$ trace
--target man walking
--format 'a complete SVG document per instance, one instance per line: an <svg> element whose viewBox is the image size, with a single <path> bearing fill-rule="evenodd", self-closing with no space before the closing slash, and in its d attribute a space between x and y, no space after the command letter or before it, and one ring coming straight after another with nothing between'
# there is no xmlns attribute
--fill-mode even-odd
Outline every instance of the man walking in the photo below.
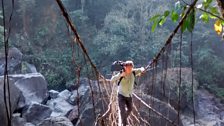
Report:
<svg viewBox="0 0 224 126"><path fill-rule="evenodd" d="M112 75L111 81L112 83L116 81L118 81L118 96L119 112L119 116L121 119L123 126L126 126L127 124L127 119L132 110L132 94L135 82L135 76L140 74L145 70L143 67L134 69L134 65L133 61L128 61L124 62L124 70L121 72L113 76ZM127 106L127 111L126 109ZM119 124L120 126L120 121Z"/></svg>

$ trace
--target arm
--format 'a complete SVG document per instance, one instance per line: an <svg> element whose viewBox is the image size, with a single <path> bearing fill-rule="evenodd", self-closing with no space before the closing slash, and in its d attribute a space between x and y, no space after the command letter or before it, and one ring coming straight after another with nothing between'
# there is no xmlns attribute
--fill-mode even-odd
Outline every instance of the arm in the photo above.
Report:
<svg viewBox="0 0 224 126"><path fill-rule="evenodd" d="M145 68L143 67L139 68L136 68L132 70L135 71L136 75L136 76L140 76L143 71L144 73Z"/></svg>
<svg viewBox="0 0 224 126"><path fill-rule="evenodd" d="M123 74L119 73L113 76L112 77L110 81L113 83L118 80L123 76L121 75Z"/></svg>

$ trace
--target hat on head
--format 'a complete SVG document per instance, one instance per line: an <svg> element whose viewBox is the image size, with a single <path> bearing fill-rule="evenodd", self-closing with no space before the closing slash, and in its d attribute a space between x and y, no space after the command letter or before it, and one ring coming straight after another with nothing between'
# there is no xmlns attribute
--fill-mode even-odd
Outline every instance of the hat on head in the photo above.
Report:
<svg viewBox="0 0 224 126"><path fill-rule="evenodd" d="M134 68L134 64L133 61L129 60L128 60L124 62L124 65L132 65Z"/></svg>

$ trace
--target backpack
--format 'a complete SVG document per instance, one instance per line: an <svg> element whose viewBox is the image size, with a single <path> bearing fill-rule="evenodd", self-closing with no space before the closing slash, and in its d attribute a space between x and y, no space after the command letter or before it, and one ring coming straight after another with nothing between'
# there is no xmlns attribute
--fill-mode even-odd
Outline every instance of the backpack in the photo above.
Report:
<svg viewBox="0 0 224 126"><path fill-rule="evenodd" d="M117 85L119 86L121 81L123 78L124 77L121 77L118 82ZM132 71L132 72L134 76L135 79L136 75L135 71ZM136 80L134 82L135 85L137 85Z"/></svg>

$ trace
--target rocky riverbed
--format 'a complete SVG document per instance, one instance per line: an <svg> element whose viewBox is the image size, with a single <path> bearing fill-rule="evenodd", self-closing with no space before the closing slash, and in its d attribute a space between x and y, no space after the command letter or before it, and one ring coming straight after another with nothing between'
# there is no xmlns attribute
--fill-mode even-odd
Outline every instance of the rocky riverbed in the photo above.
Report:
<svg viewBox="0 0 224 126"><path fill-rule="evenodd" d="M48 84L42 74L37 72L35 68L32 64L26 63L28 65L22 67L22 58L12 57L9 61L10 72L9 77L10 93L12 121L12 126L80 126L81 124L84 126L93 126L97 115L105 112L104 106L108 106L102 101L101 96L97 96L97 100L95 100L93 105L91 93L91 88L95 95L99 95L100 93L97 87L97 82L83 78L80 79L80 85L73 89L66 89L60 92L54 90L50 90L47 88ZM224 105L213 95L204 89L196 89L195 94L196 122L195 126L224 126ZM177 121L177 111L175 102L166 103L167 98L161 97L162 91L158 88L156 94L149 95L146 93L141 95L142 99L152 106L154 109L168 117L172 121ZM2 74L4 66L3 58L1 58L0 81L0 126L7 126L6 110L5 108L3 90L4 78ZM184 98L181 102L182 107L181 112L180 126L194 126L192 114L192 110L189 106L189 102ZM148 108L142 106L139 110L142 117L150 118L152 126L170 126L172 125L159 116L154 113L148 114ZM183 73L187 75L183 78L183 82L190 80L190 74L188 69L184 69ZM141 85L141 88L136 90L136 92L143 91L148 88ZM170 72L169 77L171 81L175 76ZM169 94L176 98L175 93L171 92ZM15 49L19 55L23 55L19 50ZM140 103L135 98L134 100L134 104ZM165 87L167 93L169 87ZM169 71L175 71L174 68ZM102 91L103 94L107 92ZM92 86L90 87L89 82Z"/></svg>
<svg viewBox="0 0 224 126"><path fill-rule="evenodd" d="M220 101L220 100L206 90L204 89L200 89L196 91L196 98L195 102L196 106L196 121L195 125L198 126L224 126L224 106ZM189 111L185 111L185 113L182 117L182 119L184 126L192 126L194 125L192 115L189 115Z"/></svg>

